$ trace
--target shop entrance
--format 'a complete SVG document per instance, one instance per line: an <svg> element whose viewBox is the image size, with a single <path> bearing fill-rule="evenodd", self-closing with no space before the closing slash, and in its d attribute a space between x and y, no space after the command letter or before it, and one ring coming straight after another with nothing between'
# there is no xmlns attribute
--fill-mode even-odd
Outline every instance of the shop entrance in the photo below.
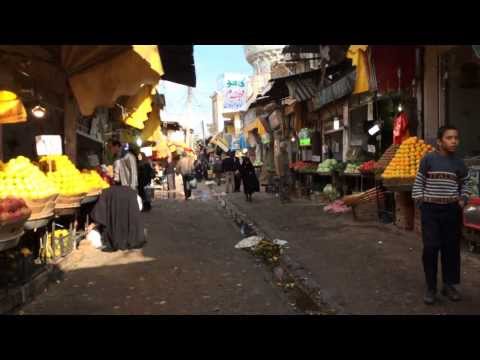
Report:
<svg viewBox="0 0 480 360"><path fill-rule="evenodd" d="M459 130L461 135L461 140L458 151L460 156L466 158L480 155L480 54L476 54L471 46L460 46L452 49L441 57L443 86L445 103L445 124L456 126Z"/></svg>

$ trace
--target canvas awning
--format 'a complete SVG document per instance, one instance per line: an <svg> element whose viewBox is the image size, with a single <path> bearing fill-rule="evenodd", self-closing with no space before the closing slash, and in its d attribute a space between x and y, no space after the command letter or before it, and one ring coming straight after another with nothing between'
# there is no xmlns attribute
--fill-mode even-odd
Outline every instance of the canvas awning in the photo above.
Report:
<svg viewBox="0 0 480 360"><path fill-rule="evenodd" d="M27 120L27 114L25 108L20 100L15 93L8 91L4 91L0 90L0 124L8 124L24 122Z"/></svg>
<svg viewBox="0 0 480 360"><path fill-rule="evenodd" d="M97 60L109 54L111 56L98 63L92 63L92 58L88 56L88 49L80 49L76 46L62 48L62 61L69 75L69 84L76 99L81 113L85 116L91 116L97 107L113 107L120 96L135 96L142 85L156 86L164 73L157 47L152 45L134 45L127 49L112 49L108 46L103 49L96 47L91 50Z"/></svg>
<svg viewBox="0 0 480 360"><path fill-rule="evenodd" d="M335 82L328 86L324 88L312 99L314 108L315 111L326 105L332 102L352 93L354 89L356 77L356 71L352 71L347 75Z"/></svg>
<svg viewBox="0 0 480 360"><path fill-rule="evenodd" d="M164 80L173 82L192 87L196 87L196 79L193 48L193 45L186 45L182 46L176 45L158 45L159 52L161 57L165 74L163 76Z"/></svg>
<svg viewBox="0 0 480 360"><path fill-rule="evenodd" d="M260 118L257 118L256 120L249 124L245 126L244 125L243 131L245 134L249 134L247 133L253 131L256 129L257 129L260 136L264 135L266 132L266 130L261 121Z"/></svg>

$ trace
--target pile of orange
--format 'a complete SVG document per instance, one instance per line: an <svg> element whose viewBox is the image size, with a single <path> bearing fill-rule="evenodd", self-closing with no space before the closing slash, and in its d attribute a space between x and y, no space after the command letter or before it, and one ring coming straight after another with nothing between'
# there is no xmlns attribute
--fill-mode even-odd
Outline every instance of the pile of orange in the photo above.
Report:
<svg viewBox="0 0 480 360"><path fill-rule="evenodd" d="M433 150L432 145L425 144L424 140L414 137L410 137L403 142L396 153L394 157L386 169L382 176L385 179L392 179L396 178L405 179L415 178L418 171L421 159L429 152Z"/></svg>

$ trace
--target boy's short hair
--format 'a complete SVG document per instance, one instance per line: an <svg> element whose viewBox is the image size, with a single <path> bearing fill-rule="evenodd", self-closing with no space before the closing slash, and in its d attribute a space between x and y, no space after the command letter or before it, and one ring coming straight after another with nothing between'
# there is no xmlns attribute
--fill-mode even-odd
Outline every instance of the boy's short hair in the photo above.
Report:
<svg viewBox="0 0 480 360"><path fill-rule="evenodd" d="M110 143L112 147L113 146L122 147L122 145L120 141L116 140L112 140Z"/></svg>
<svg viewBox="0 0 480 360"><path fill-rule="evenodd" d="M450 130L454 130L458 132L459 132L458 128L454 126L450 125L447 125L440 127L437 132L437 139L440 140L442 139L446 131Z"/></svg>

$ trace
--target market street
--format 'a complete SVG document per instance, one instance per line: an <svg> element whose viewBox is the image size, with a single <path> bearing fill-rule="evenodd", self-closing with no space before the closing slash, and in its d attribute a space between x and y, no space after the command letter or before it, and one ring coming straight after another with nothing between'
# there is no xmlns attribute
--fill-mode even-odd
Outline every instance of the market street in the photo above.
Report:
<svg viewBox="0 0 480 360"><path fill-rule="evenodd" d="M31 304L22 309L21 314L230 314L292 314L296 313L281 289L272 282L270 273L251 255L233 247L241 238L239 229L219 211L215 200L206 196L185 202L179 194L177 199L162 199L156 201L151 212L143 214L149 234L149 241L145 249L125 252L104 253L92 248L84 241L77 252L80 257L66 272L64 280L59 284L54 284Z"/></svg>

